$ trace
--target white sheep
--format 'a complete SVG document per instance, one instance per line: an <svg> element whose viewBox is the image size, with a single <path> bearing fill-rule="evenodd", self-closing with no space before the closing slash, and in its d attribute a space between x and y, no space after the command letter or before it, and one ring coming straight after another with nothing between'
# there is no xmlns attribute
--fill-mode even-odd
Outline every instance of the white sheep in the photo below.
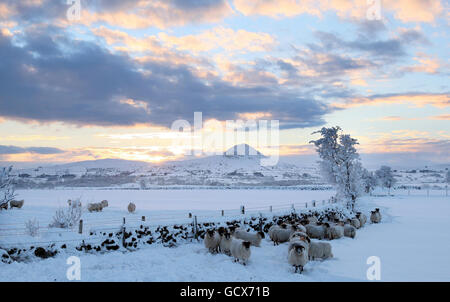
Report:
<svg viewBox="0 0 450 302"><path fill-rule="evenodd" d="M239 239L233 238L232 242L231 243L231 254L234 258L234 262L238 262L242 261L242 265L246 265L251 255L251 251L250 248L251 244L249 241L245 241L241 239Z"/></svg>
<svg viewBox="0 0 450 302"><path fill-rule="evenodd" d="M318 225L309 224L305 226L307 231L307 235L311 238L319 239L321 240L327 237L327 224L319 225Z"/></svg>
<svg viewBox="0 0 450 302"><path fill-rule="evenodd" d="M315 216L310 215L310 216L307 217L308 224L312 224L314 225L318 223L318 218Z"/></svg>
<svg viewBox="0 0 450 302"><path fill-rule="evenodd" d="M279 243L283 243L289 241L289 239L292 233L293 233L296 231L296 227L292 225L286 226L288 225L283 224L281 228L274 231L271 238L274 242L274 245L278 245Z"/></svg>
<svg viewBox="0 0 450 302"><path fill-rule="evenodd" d="M344 236L346 237L355 238L356 234L356 229L353 225L349 224L345 224L344 227Z"/></svg>
<svg viewBox="0 0 450 302"><path fill-rule="evenodd" d="M220 240L221 239L219 233L214 231L215 230L208 230L205 235L204 242L204 246L212 253L217 253L219 248Z"/></svg>
<svg viewBox="0 0 450 302"><path fill-rule="evenodd" d="M370 219L372 223L379 223L381 220L381 213L379 212L379 208L376 208L375 211L371 211L371 214Z"/></svg>
<svg viewBox="0 0 450 302"><path fill-rule="evenodd" d="M327 242L315 241L311 241L309 245L308 255L310 260L321 259L326 259L331 258L333 257L331 244Z"/></svg>
<svg viewBox="0 0 450 302"><path fill-rule="evenodd" d="M349 221L351 225L357 229L359 229L361 226L360 220L359 219L355 217L355 218L348 219L351 221Z"/></svg>
<svg viewBox="0 0 450 302"><path fill-rule="evenodd" d="M310 237L293 237L289 242L288 248L288 252L289 252L296 246L301 245L307 250L309 250L310 242L311 242L309 238Z"/></svg>
<svg viewBox="0 0 450 302"><path fill-rule="evenodd" d="M295 267L295 273L298 273L296 272L302 273L303 271L304 266L307 264L308 260L308 251L304 246L300 244L296 244L289 252L288 256L288 260L289 264Z"/></svg>
<svg viewBox="0 0 450 302"><path fill-rule="evenodd" d="M24 204L24 200L16 201L18 200L11 200L10 203L10 208L16 207L20 209Z"/></svg>
<svg viewBox="0 0 450 302"><path fill-rule="evenodd" d="M136 209L136 205L134 203L130 202L127 208L129 213L134 213Z"/></svg>
<svg viewBox="0 0 450 302"><path fill-rule="evenodd" d="M333 225L328 227L327 230L327 236L329 240L338 239L344 237L344 227L340 224L336 224L338 225Z"/></svg>
<svg viewBox="0 0 450 302"><path fill-rule="evenodd" d="M309 237L306 232L298 231L296 231L290 235L289 240L290 241L294 239L292 238L300 238L300 239L302 238L306 240L307 237L309 240Z"/></svg>
<svg viewBox="0 0 450 302"><path fill-rule="evenodd" d="M265 236L263 232L251 233L241 229L236 229L234 233L234 237L238 239L241 239L245 241L249 241L251 244L252 245L256 247L260 247L261 241Z"/></svg>
<svg viewBox="0 0 450 302"><path fill-rule="evenodd" d="M305 227L306 226L300 225L302 224L299 224L295 225L295 226L297 230L297 231L305 233L307 233L307 231Z"/></svg>
<svg viewBox="0 0 450 302"><path fill-rule="evenodd" d="M231 255L231 243L233 239L231 236L231 234L227 232L224 232L220 237L219 250L223 253L227 255Z"/></svg>
<svg viewBox="0 0 450 302"><path fill-rule="evenodd" d="M360 223L360 227L363 227L367 221L367 216L364 214L360 212L357 212L356 217L359 219Z"/></svg>

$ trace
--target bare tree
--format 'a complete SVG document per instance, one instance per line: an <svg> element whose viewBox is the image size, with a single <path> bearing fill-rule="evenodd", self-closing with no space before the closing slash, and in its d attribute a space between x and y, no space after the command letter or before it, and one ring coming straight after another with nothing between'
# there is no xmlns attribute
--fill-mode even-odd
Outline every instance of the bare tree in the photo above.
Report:
<svg viewBox="0 0 450 302"><path fill-rule="evenodd" d="M3 167L1 171L0 172L0 209L7 209L8 207L8 203L16 197L15 191L14 189L13 180L10 174L12 170L12 166L8 167Z"/></svg>

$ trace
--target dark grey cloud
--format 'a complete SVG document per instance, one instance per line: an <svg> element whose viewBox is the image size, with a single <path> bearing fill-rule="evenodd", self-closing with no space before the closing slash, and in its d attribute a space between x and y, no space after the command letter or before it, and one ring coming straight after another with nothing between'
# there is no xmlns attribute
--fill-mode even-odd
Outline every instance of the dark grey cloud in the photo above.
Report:
<svg viewBox="0 0 450 302"><path fill-rule="evenodd" d="M133 125L139 123L149 123L159 125L170 126L175 119L192 120L194 111L202 111L205 119L214 118L221 120L236 119L239 113L248 112L271 112L274 119L279 119L282 127L291 128L317 126L324 124L323 116L332 110L324 104L307 95L298 96L297 92L283 89L277 85L267 86L237 87L214 77L207 83L193 74L187 66L156 62L150 62L140 65L125 54L114 54L90 42L69 39L62 34L46 34L59 29L34 28L26 31L23 36L17 38L24 46L16 46L9 37L0 36L0 57L9 59L1 61L0 82L0 116L8 118L25 119L45 122L58 121L81 125L91 124L108 126L115 125ZM132 99L137 102L135 107L119 100Z"/></svg>
<svg viewBox="0 0 450 302"><path fill-rule="evenodd" d="M38 154L58 154L66 152L62 150L57 148L47 147L22 147L14 146L0 145L0 155L17 154L29 153Z"/></svg>

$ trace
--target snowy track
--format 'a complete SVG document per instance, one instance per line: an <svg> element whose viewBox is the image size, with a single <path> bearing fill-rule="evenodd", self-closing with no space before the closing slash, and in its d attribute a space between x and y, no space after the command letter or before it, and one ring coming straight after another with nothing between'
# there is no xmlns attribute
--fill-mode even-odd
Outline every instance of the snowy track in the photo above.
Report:
<svg viewBox="0 0 450 302"><path fill-rule="evenodd" d="M441 197L398 196L392 197L365 198L360 202L365 211L375 208L375 204L380 207L383 214L383 222L377 226L369 224L358 232L355 240L348 238L332 241L334 259L322 262L309 262L303 275L294 274L286 259L287 245L274 246L266 239L260 248L253 248L250 264L246 267L232 262L231 258L224 255L211 255L206 252L201 243L188 244L175 248L165 248L159 245L150 246L135 252L127 253L115 252L102 255L74 254L81 258L82 272L82 281L366 281L367 259L371 256L378 256L381 260L381 281L450 281L450 263L447 258L450 253L450 219L448 215L450 208L450 198ZM27 263L0 264L0 281L66 281L67 258L69 254L60 254L56 258Z"/></svg>

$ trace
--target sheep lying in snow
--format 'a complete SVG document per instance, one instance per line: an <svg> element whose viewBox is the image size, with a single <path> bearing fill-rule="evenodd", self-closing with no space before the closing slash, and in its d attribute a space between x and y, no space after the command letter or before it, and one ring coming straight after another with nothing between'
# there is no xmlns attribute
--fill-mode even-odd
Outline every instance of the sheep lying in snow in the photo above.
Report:
<svg viewBox="0 0 450 302"><path fill-rule="evenodd" d="M379 208L376 208L375 211L371 211L371 214L370 219L372 223L379 223L381 220L381 213L379 212Z"/></svg>
<svg viewBox="0 0 450 302"><path fill-rule="evenodd" d="M253 233L246 232L245 230L240 229L236 229L234 233L234 237L238 239L243 239L241 240L249 241L251 244L252 245L256 247L260 247L261 240L264 238L265 238L265 236L263 232Z"/></svg>
<svg viewBox="0 0 450 302"><path fill-rule="evenodd" d="M16 201L18 200L11 200L10 203L10 208L12 208L16 207L20 209L20 207L21 209L24 203L24 200Z"/></svg>
<svg viewBox="0 0 450 302"><path fill-rule="evenodd" d="M134 213L136 209L136 205L134 203L130 202L127 208L129 213Z"/></svg>
<svg viewBox="0 0 450 302"><path fill-rule="evenodd" d="M346 237L355 238L356 234L356 228L352 225L348 223L344 225L344 236Z"/></svg>
<svg viewBox="0 0 450 302"><path fill-rule="evenodd" d="M233 238L233 239L231 243L231 254L234 258L234 262L238 262L242 261L242 264L246 266L247 262L251 255L251 251L250 248L251 244L249 241L245 241L240 239Z"/></svg>
<svg viewBox="0 0 450 302"><path fill-rule="evenodd" d="M331 258L333 257L331 244L327 242L315 241L311 241L309 245L308 255L310 260L321 259L326 259Z"/></svg>
<svg viewBox="0 0 450 302"><path fill-rule="evenodd" d="M212 230L208 230L205 235L204 242L205 247L212 253L217 253L219 248L220 240L221 239L219 234L213 230L211 229Z"/></svg>
<svg viewBox="0 0 450 302"><path fill-rule="evenodd" d="M367 216L364 214L360 212L357 212L356 217L357 218L358 218L360 222L360 227L363 227L367 221Z"/></svg>
<svg viewBox="0 0 450 302"><path fill-rule="evenodd" d="M274 230L272 234L272 239L274 243L274 245L278 245L279 243L283 243L289 241L289 239L292 233L294 233L296 231L296 227L292 225L287 226L286 224L282 224L282 226L278 229Z"/></svg>
<svg viewBox="0 0 450 302"><path fill-rule="evenodd" d="M231 254L231 243L233 239L231 236L232 235L228 232L224 232L224 233L220 235L219 250L223 253L230 256Z"/></svg>
<svg viewBox="0 0 450 302"><path fill-rule="evenodd" d="M348 219L350 220L350 224L357 229L359 229L361 226L361 224L359 219L355 217L356 218Z"/></svg>
<svg viewBox="0 0 450 302"><path fill-rule="evenodd" d="M298 273L296 272L302 273L303 271L304 266L307 264L308 260L308 251L303 245L299 244L295 244L291 250L289 252L288 256L288 260L289 264L295 267L295 273Z"/></svg>
<svg viewBox="0 0 450 302"><path fill-rule="evenodd" d="M327 227L324 223L324 225L315 225L309 224L305 226L307 231L307 235L311 238L312 238L323 240L325 237L326 239L327 231Z"/></svg>
<svg viewBox="0 0 450 302"><path fill-rule="evenodd" d="M344 226L340 225L342 224L338 224L336 225L328 226L327 229L327 236L329 240L338 239L344 237Z"/></svg>

